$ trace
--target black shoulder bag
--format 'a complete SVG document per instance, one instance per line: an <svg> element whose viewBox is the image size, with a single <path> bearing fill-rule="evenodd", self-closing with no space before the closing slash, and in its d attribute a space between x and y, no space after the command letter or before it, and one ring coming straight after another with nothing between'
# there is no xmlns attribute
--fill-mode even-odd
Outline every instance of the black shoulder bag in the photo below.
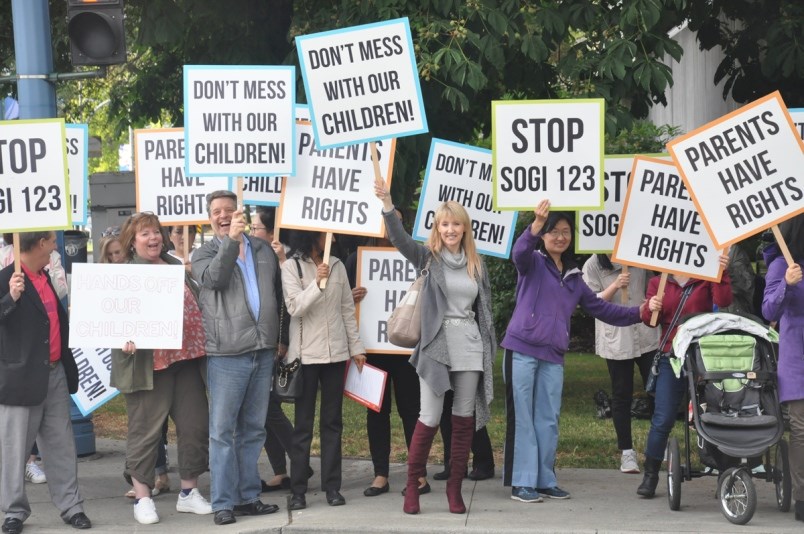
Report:
<svg viewBox="0 0 804 534"><path fill-rule="evenodd" d="M301 397L303 388L301 354L302 331L303 324L301 316L299 319L299 357L290 363L285 363L281 360L276 360L273 381L273 393L280 401L292 403L297 399ZM294 258L297 268L300 281L303 285L302 271L298 259ZM285 313L280 314L280 323L284 320ZM283 326L280 324L280 332Z"/></svg>

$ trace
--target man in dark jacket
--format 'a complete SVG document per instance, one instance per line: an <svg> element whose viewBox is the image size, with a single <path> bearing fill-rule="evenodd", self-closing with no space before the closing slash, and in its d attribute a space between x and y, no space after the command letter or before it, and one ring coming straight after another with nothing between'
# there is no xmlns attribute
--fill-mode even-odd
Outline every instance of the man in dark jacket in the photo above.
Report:
<svg viewBox="0 0 804 534"><path fill-rule="evenodd" d="M50 256L56 245L56 237L52 230L19 234L21 271L16 273L14 264L4 268L0 273L0 502L5 516L1 531L8 534L19 534L32 511L24 489L24 464L35 438L45 459L52 502L59 509L63 520L78 530L91 528L91 523L83 511L83 500L78 492L76 451L69 411L69 393L77 392L78 374L76 364L68 345L68 320L44 267L49 264Z"/></svg>

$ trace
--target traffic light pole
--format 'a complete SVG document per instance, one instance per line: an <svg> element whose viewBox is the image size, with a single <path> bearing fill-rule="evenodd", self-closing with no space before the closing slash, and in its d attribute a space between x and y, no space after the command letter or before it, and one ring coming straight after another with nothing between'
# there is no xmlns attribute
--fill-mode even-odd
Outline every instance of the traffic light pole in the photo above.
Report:
<svg viewBox="0 0 804 534"><path fill-rule="evenodd" d="M56 97L54 85L48 80L48 76L53 70L52 44L48 0L12 0L12 9L18 90L21 119L48 118L56 117Z"/></svg>

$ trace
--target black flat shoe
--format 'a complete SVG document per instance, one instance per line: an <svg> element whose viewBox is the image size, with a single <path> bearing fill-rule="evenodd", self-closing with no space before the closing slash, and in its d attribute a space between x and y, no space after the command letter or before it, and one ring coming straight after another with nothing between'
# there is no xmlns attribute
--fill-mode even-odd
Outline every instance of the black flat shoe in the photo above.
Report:
<svg viewBox="0 0 804 534"><path fill-rule="evenodd" d="M265 504L258 500L258 501L243 505L234 505L234 515L265 515L275 513L280 508L274 504Z"/></svg>
<svg viewBox="0 0 804 534"><path fill-rule="evenodd" d="M389 492L390 487L388 482L383 487L377 487L371 486L365 489L363 493L365 497L373 497Z"/></svg>
<svg viewBox="0 0 804 534"><path fill-rule="evenodd" d="M225 525L235 523L236 519L233 511L229 510L220 510L214 513L214 523L217 525Z"/></svg>
<svg viewBox="0 0 804 534"><path fill-rule="evenodd" d="M293 494L290 499L288 509L292 511L298 510L302 510L306 508L306 500L305 495L301 494Z"/></svg>
<svg viewBox="0 0 804 534"><path fill-rule="evenodd" d="M449 478L450 472L449 467L445 466L444 470L440 472L433 475L433 479L436 480L446 480Z"/></svg>
<svg viewBox="0 0 804 534"><path fill-rule="evenodd" d="M331 506L340 506L345 505L346 502L343 496L338 491L334 490L326 491L326 497L327 503Z"/></svg>
<svg viewBox="0 0 804 534"><path fill-rule="evenodd" d="M22 520L15 518L6 518L2 525L2 532L8 534L20 534L23 529L23 524Z"/></svg>
<svg viewBox="0 0 804 534"><path fill-rule="evenodd" d="M73 528L78 529L90 529L92 526L90 519L82 512L78 512L70 517L65 523L70 524Z"/></svg>
<svg viewBox="0 0 804 534"><path fill-rule="evenodd" d="M471 480L477 481L489 479L493 478L496 475L493 467L491 469L477 468L473 469L468 475L468 478Z"/></svg>
<svg viewBox="0 0 804 534"><path fill-rule="evenodd" d="M270 485L263 480L261 480L261 493L270 492L290 489L290 481L289 477L287 477L282 479L281 483L278 485Z"/></svg>
<svg viewBox="0 0 804 534"><path fill-rule="evenodd" d="M430 482L425 482L424 486L419 486L418 491L420 496L421 495L427 494L431 492L431 487L429 483ZM406 486L401 492L401 493L404 497L406 494L406 488L407 490Z"/></svg>

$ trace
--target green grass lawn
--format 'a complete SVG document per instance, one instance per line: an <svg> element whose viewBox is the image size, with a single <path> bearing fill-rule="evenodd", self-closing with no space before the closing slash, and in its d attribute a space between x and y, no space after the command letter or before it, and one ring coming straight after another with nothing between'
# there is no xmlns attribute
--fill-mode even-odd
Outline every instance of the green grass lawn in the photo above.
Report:
<svg viewBox="0 0 804 534"><path fill-rule="evenodd" d="M578 353L568 353L566 359L557 467L614 468L619 467L619 453L611 419L601 420L595 417L595 405L592 395L600 388L611 394L610 383L604 360L592 354ZM343 456L355 458L370 458L365 426L366 408L348 399L344 399L344 411ZM505 434L504 387L501 369L502 355L500 351L495 366L495 398L492 405L492 419L488 427L498 466L502 466L502 450ZM93 416L98 436L125 440L126 428L125 403L122 394L100 408ZM392 407L392 462L404 462L406 458L406 449L400 420ZM633 420L632 424L635 450L642 452L650 422L644 420ZM431 463L441 463L442 457L441 440L437 436L431 454ZM313 454L318 454L319 445L317 431L312 446ZM293 421L293 405L285 404L283 408ZM637 392L641 387L641 380L637 377L635 381ZM681 426L677 424L676 433L682 435ZM175 435L170 440L175 443Z"/></svg>

